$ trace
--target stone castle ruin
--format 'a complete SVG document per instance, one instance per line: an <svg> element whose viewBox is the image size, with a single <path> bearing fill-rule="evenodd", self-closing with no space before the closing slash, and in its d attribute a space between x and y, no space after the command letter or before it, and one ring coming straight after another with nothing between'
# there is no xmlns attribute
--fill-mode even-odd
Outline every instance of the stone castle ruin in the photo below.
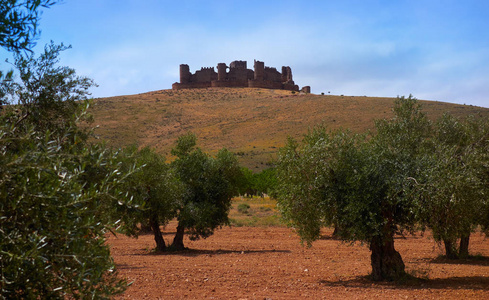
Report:
<svg viewBox="0 0 489 300"><path fill-rule="evenodd" d="M234 61L230 63L229 67L224 63L218 63L216 73L214 67L204 67L192 74L187 64L180 64L180 82L172 84L172 89L176 90L188 88L227 87L245 87L258 88L279 89L295 91L299 91L299 87L293 82L291 68L283 65L281 73L275 68L265 66L263 62L254 60L254 70L248 69L246 61ZM310 87L306 86L301 90L310 93Z"/></svg>

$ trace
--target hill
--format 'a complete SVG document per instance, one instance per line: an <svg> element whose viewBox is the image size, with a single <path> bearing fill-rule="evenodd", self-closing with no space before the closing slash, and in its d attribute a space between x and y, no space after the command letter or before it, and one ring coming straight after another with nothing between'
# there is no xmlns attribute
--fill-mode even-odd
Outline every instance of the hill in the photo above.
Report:
<svg viewBox="0 0 489 300"><path fill-rule="evenodd" d="M198 138L198 143L201 148L212 153L224 146L238 155L242 164L254 170L261 170L275 158L278 148L283 146L288 136L299 138L311 128L321 123L332 129L348 128L355 132L363 132L373 128L375 119L392 117L391 111L395 98L303 94L281 90L241 88L207 88L209 89L163 90L139 94L95 99L91 111L99 128L95 132L100 138L107 141L109 145L118 147L136 143L141 146L150 146L168 157L177 137L189 131L194 132ZM480 114L485 117L489 117L489 109L479 107L431 101L421 101L424 109L430 118L435 119L447 111L457 116Z"/></svg>

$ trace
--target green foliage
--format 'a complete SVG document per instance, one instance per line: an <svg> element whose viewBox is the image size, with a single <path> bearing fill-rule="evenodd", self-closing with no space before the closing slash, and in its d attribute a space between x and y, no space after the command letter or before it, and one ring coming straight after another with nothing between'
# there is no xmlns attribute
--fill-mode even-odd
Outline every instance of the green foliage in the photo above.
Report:
<svg viewBox="0 0 489 300"><path fill-rule="evenodd" d="M394 108L395 118L376 122L377 133L369 138L344 131L328 132L322 127L317 128L304 137L302 145L291 139L280 152L278 166L278 195L279 207L288 223L296 229L301 239L309 244L318 238L322 226L336 225L338 236L347 241L361 241L369 244L372 252L373 279L377 280L398 278L404 275L404 265L400 256L394 249L394 234L404 230L412 230L416 224L415 205L412 178L418 178L422 162L419 158L423 148L423 139L429 132L430 123L422 112L415 98L398 98Z"/></svg>
<svg viewBox="0 0 489 300"><path fill-rule="evenodd" d="M39 33L37 29L38 23L40 16L40 7L48 8L58 2L53 0L38 0L34 1L30 0L4 0L0 2L0 47L4 48L8 51L12 51L18 53L23 50L29 51L35 44L35 40ZM0 69L0 82L2 82L2 87L11 82L13 78L13 70L5 72ZM4 97L6 92L0 89L0 105L6 104Z"/></svg>
<svg viewBox="0 0 489 300"><path fill-rule="evenodd" d="M238 183L239 187L239 193L243 195L246 194L249 196L259 195L263 196L264 194L273 195L277 183L276 170L274 167L272 168L265 169L258 173L254 173L249 168L242 167L241 169L243 176L241 176Z"/></svg>
<svg viewBox="0 0 489 300"><path fill-rule="evenodd" d="M308 245L319 237L321 227L335 225L337 236L347 241L359 241L368 243L372 252L373 279L394 279L404 275L404 266L399 254L394 250L394 234L405 231L412 232L419 223L432 229L435 240L444 242L447 256L456 257L456 241L460 239L460 255L467 256L470 233L480 224L484 229L488 227L489 137L489 123L485 119L472 117L462 120L446 115L434 124L428 120L417 101L411 97L400 98L395 102L393 119L376 121L376 133L367 138L343 131L327 132L322 126L308 133L300 144L290 138L285 147L281 149L278 165L278 191L279 207L284 217Z"/></svg>
<svg viewBox="0 0 489 300"><path fill-rule="evenodd" d="M5 48L9 51L14 51L27 50L35 45L34 40L39 33L37 28L40 17L40 12L39 10L41 7L48 8L58 2L53 0L20 0L3 0L0 4L0 46Z"/></svg>
<svg viewBox="0 0 489 300"><path fill-rule="evenodd" d="M10 107L16 110L6 115L16 114L17 127L27 124L34 126L37 131L58 131L63 130L64 126L73 122L75 115L83 101L88 99L89 94L88 89L94 85L93 81L88 78L77 76L75 70L70 68L57 66L59 54L69 48L62 45L51 44L46 46L43 53L37 59L33 53L14 53L14 65L19 75L20 82L10 80L4 81L0 87L1 102L20 106Z"/></svg>
<svg viewBox="0 0 489 300"><path fill-rule="evenodd" d="M463 120L451 116L446 114L436 122L431 146L426 153L427 166L424 170L425 181L417 187L420 193L418 208L422 222L432 230L435 240L445 243L447 256L454 258L458 257L456 244L457 240L464 237L468 238L471 232L479 225L487 225L487 216L489 212L487 204L489 159L489 122L481 118L469 117ZM468 254L468 249L463 249L463 242L459 253L463 256Z"/></svg>
<svg viewBox="0 0 489 300"><path fill-rule="evenodd" d="M274 191L277 184L276 169L275 167L271 167L273 168L268 168L263 170L255 175L255 186L257 191L262 194L267 194L271 196L275 195L274 194Z"/></svg>
<svg viewBox="0 0 489 300"><path fill-rule="evenodd" d="M0 104L13 104L1 107L0 124L0 286L2 298L13 299L91 298L105 299L122 292L127 286L125 280L118 279L105 238L107 231L124 228L132 212L138 210L138 204L127 193L124 182L133 169L129 167L124 173L120 171L118 154L108 150L102 145L88 145L87 133L78 127L79 121L87 119L87 90L92 84L92 80L77 77L72 69L56 67L58 53L66 48L51 44L38 59L19 52L15 54L15 64L20 74L20 82L14 81L14 73L0 74ZM38 6L51 6L55 1L23 1L7 0L0 3L0 45L10 50L28 49L37 33Z"/></svg>
<svg viewBox="0 0 489 300"><path fill-rule="evenodd" d="M47 298L86 297L105 298L125 290L126 282L117 278L109 249L105 242L105 233L112 228L116 228L121 225L118 210L131 209L136 205L126 198L122 185L125 176L119 172L115 154L97 146L80 146L76 143L80 141L75 127L67 129L65 136L59 137L46 133L42 136L31 127L24 132L19 130L13 125L2 120L0 130L0 175L0 268L1 272L0 285L3 296L7 298ZM97 175L97 180L89 180L93 174Z"/></svg>
<svg viewBox="0 0 489 300"><path fill-rule="evenodd" d="M364 140L362 136L354 135L347 131L327 132L324 127L318 127L310 132L305 136L302 145L290 138L285 147L280 150L278 164L278 186L277 191L279 208L284 219L288 221L288 225L294 227L303 242L309 244L320 237L320 227L338 224L338 208L351 190L348 185L351 181L348 177L355 173L354 163L360 163L357 146Z"/></svg>
<svg viewBox="0 0 489 300"><path fill-rule="evenodd" d="M250 169L245 167L241 167L241 175L239 179L238 180L238 190L240 195L250 194L255 193L254 188L254 182L253 184L254 178L254 173Z"/></svg>
<svg viewBox="0 0 489 300"><path fill-rule="evenodd" d="M220 150L215 158L211 157L200 149L196 147L196 138L194 134L190 133L179 137L176 146L171 152L178 157L172 164L178 178L184 186L183 197L180 198L178 202L177 218L180 226L188 230L191 239L204 238L210 236L217 227L224 225L229 224L228 214L231 204L231 198L237 194L238 179L242 175L236 157L232 153L225 149Z"/></svg>
<svg viewBox="0 0 489 300"><path fill-rule="evenodd" d="M136 224L150 224L153 228L156 240L161 237L159 242L163 241L159 227L161 225L166 225L169 221L175 217L178 201L182 196L183 185L177 179L173 171L166 162L164 157L156 153L148 147L138 150L136 146L126 147L123 157L122 171L127 171L135 167L137 171L132 173L126 181L126 188L132 196L136 198L138 202L145 203L141 210L135 211L132 215L132 221L130 229L126 233L133 235L137 235ZM157 244L158 249L163 251L166 246Z"/></svg>

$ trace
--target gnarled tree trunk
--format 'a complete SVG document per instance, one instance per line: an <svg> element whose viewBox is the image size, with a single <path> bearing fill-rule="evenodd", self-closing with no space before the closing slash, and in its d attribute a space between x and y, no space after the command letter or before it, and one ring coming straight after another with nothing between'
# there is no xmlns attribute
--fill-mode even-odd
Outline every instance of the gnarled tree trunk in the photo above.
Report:
<svg viewBox="0 0 489 300"><path fill-rule="evenodd" d="M469 246L470 236L470 232L466 234L464 234L462 235L460 241L459 253L459 257L468 257L469 255Z"/></svg>
<svg viewBox="0 0 489 300"><path fill-rule="evenodd" d="M165 251L166 249L166 245L159 227L159 221L157 216L152 216L150 219L150 226L153 232L155 241L156 243L156 250L159 251Z"/></svg>
<svg viewBox="0 0 489 300"><path fill-rule="evenodd" d="M372 279L375 281L389 280L390 281L399 279L405 276L405 267L401 255L395 250L393 237L388 237L387 239L383 239L376 237L372 239L370 244L372 272Z"/></svg>
<svg viewBox="0 0 489 300"><path fill-rule="evenodd" d="M443 240L445 247L446 257L450 259L457 259L458 257L455 241L449 240Z"/></svg>
<svg viewBox="0 0 489 300"><path fill-rule="evenodd" d="M178 224L176 233L172 244L172 248L175 250L184 250L185 248L183 243L184 231L185 230L184 226L180 224L180 221Z"/></svg>

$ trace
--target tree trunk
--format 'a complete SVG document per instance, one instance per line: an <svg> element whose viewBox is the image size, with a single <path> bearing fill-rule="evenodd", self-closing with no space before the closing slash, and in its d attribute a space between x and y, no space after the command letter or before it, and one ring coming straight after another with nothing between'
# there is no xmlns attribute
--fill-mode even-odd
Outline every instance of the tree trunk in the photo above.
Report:
<svg viewBox="0 0 489 300"><path fill-rule="evenodd" d="M335 225L334 228L334 230L332 234L332 237L337 238L339 235L339 229L337 225Z"/></svg>
<svg viewBox="0 0 489 300"><path fill-rule="evenodd" d="M150 225L154 235L154 237L156 244L156 250L159 251L165 251L166 249L166 245L159 227L159 222L157 217L155 216L154 216L150 218Z"/></svg>
<svg viewBox="0 0 489 300"><path fill-rule="evenodd" d="M370 244L372 272L372 279L375 281L389 280L389 281L401 279L405 275L405 267L401 255L395 250L393 237L388 237L387 239L383 239L376 237L378 238L373 238Z"/></svg>
<svg viewBox="0 0 489 300"><path fill-rule="evenodd" d="M175 236L172 244L172 248L175 250L184 250L185 248L183 243L184 231L185 230L184 226L179 223L181 222L179 222Z"/></svg>
<svg viewBox="0 0 489 300"><path fill-rule="evenodd" d="M469 246L470 236L470 232L466 234L464 234L462 235L460 241L459 253L459 257L463 257L465 258L469 256Z"/></svg>
<svg viewBox="0 0 489 300"><path fill-rule="evenodd" d="M443 240L445 246L446 256L447 258L452 259L456 259L458 258L457 251L455 244L455 242L451 240Z"/></svg>
<svg viewBox="0 0 489 300"><path fill-rule="evenodd" d="M335 224L334 225L334 230L332 234L333 239L334 238L339 238L337 239L341 238L342 230L339 225Z"/></svg>

